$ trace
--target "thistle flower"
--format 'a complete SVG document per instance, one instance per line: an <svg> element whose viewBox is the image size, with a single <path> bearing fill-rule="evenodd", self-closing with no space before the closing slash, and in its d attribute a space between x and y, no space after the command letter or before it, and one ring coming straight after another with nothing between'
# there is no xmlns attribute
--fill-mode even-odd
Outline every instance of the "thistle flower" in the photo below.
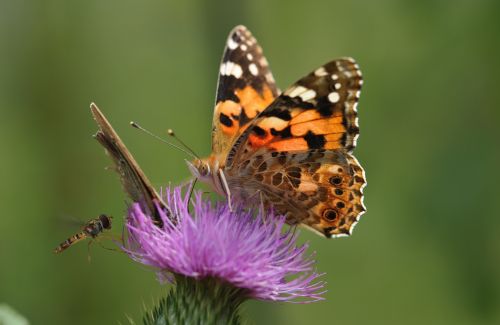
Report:
<svg viewBox="0 0 500 325"><path fill-rule="evenodd" d="M186 300L196 300L182 308L192 308L207 296L207 286L214 288L211 292L216 294L211 298L234 304L235 316L239 304L249 298L263 300L306 303L322 300L324 281L318 281L319 274L313 270L314 262L306 253L308 245L296 246L297 232L283 232L285 217L275 216L272 212L265 215L261 208L256 215L240 206L231 211L226 203L213 203L202 199L201 192L196 192L192 206L193 212L189 213L189 195L182 194L182 187L167 191L164 196L167 203L171 207L173 217L169 218L162 210L157 209L163 222L162 229L153 223L151 216L147 215L138 203L134 203L129 209L127 224L128 237L126 251L135 261L156 269L160 280L174 282L177 286L177 295L181 290L184 294L193 296L186 287L198 292L195 298L182 297ZM170 300L171 304L183 299L175 299L175 293ZM183 311L184 316L190 312Z"/></svg>

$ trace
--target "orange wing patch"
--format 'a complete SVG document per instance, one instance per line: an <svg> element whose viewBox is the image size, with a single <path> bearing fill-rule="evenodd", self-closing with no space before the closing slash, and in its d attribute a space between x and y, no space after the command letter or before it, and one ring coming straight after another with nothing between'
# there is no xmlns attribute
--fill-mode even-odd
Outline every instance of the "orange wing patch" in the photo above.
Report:
<svg viewBox="0 0 500 325"><path fill-rule="evenodd" d="M228 100L219 102L216 106L214 116L214 132L217 135L213 142L219 146L217 152L229 151L230 147L235 139L248 127L249 123L273 101L275 97L272 90L266 86L263 89L261 94L249 85L244 88L235 90L235 93L239 101ZM218 117L218 124L215 120Z"/></svg>
<svg viewBox="0 0 500 325"><path fill-rule="evenodd" d="M248 120L244 122L248 122L243 125L243 126L247 124L250 120L254 118L261 112L270 104L271 104L275 97L272 91L268 86L264 86L262 92L258 93L255 89L250 86L246 86L245 88L240 90L236 90L236 94L239 99L245 115ZM240 121L242 120L240 117Z"/></svg>
<svg viewBox="0 0 500 325"><path fill-rule="evenodd" d="M241 115L242 108L239 104L231 100L226 100L217 104L215 109L216 113L219 117L220 121L220 125L219 126L221 130L225 135L230 136L235 136L239 129L239 121L236 119Z"/></svg>
<svg viewBox="0 0 500 325"><path fill-rule="evenodd" d="M324 135L329 134L336 134L345 132L345 128L342 124L342 117L334 117L330 118L324 118L293 125L291 127L291 134L294 136L305 136L308 132L312 132L315 134L320 134Z"/></svg>

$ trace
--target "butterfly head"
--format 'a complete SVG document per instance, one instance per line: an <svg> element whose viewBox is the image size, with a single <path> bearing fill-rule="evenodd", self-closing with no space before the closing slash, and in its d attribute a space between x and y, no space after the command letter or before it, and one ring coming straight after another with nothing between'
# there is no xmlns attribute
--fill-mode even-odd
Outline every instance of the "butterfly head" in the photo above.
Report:
<svg viewBox="0 0 500 325"><path fill-rule="evenodd" d="M192 161L186 161L189 169L194 177L198 178L202 181L209 181L212 177L212 170L211 165L208 159L196 159Z"/></svg>
<svg viewBox="0 0 500 325"><path fill-rule="evenodd" d="M222 195L226 195L223 184L220 177L221 175L221 168L218 161L215 156L210 156L209 158L201 159L196 159L192 161L187 161L188 166L193 176L201 181L206 183L210 185L216 193Z"/></svg>

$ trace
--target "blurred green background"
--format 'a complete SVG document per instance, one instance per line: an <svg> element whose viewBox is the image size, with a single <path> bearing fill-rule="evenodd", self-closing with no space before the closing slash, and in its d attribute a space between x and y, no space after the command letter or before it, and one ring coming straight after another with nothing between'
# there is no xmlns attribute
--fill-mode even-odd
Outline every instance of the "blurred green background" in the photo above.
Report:
<svg viewBox="0 0 500 325"><path fill-rule="evenodd" d="M186 180L189 174L182 154L128 127L128 121L135 120L162 136L169 126L199 154L209 154L211 121L219 61L228 32L237 24L246 24L261 43L281 89L332 58L352 55L360 64L365 80L359 108L361 133L356 154L366 170L369 185L365 191L368 210L351 238L326 240L303 230L301 239L310 241L328 285L327 301L306 305L248 302L243 307L248 324L282 323L304 324L314 321L335 324L500 324L500 220L498 211L500 151L500 90L500 7L497 1L245 1L46 1L2 1L0 5L0 203L0 301L13 307L35 324L126 324L126 314L139 322L144 303L149 306L169 289L158 285L153 272L131 262L126 256L94 247L88 264L86 244L77 245L60 256L52 255L52 249L79 228L64 221L68 217L86 220L104 211L120 218L125 210L125 198L114 172L103 169L111 163L91 135L97 130L87 106L94 100L106 114L156 186Z"/></svg>

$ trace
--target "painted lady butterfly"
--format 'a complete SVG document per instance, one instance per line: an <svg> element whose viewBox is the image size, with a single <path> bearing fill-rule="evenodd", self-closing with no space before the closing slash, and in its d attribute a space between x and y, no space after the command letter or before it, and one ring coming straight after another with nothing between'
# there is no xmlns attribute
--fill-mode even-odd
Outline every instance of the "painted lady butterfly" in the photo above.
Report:
<svg viewBox="0 0 500 325"><path fill-rule="evenodd" d="M212 132L212 153L208 158L190 162L189 167L194 176L210 184L217 193L228 197L228 201L244 201L248 204L262 202L268 207L272 207L279 213L286 215L288 224L301 224L328 237L349 235L360 216L365 212L362 189L366 184L364 171L352 153L359 135L357 107L362 81L361 72L353 59L347 58L332 61L320 67L295 83L280 95L261 49L256 40L244 26L237 26L229 35L220 68Z"/></svg>
<svg viewBox="0 0 500 325"><path fill-rule="evenodd" d="M93 102L90 107L95 120L99 126L99 130L94 136L104 148L113 161L122 183L123 188L133 202L138 202L147 213L151 215L155 223L161 227L163 225L162 220L156 208L163 209L168 215L172 215L170 209L151 184L151 183L125 145L106 118Z"/></svg>

